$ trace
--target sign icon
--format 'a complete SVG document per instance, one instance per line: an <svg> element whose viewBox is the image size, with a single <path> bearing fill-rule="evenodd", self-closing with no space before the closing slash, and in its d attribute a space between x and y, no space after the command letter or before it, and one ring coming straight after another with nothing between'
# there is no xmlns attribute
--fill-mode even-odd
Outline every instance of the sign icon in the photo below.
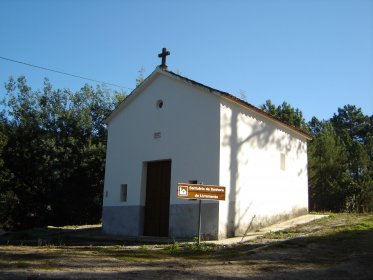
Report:
<svg viewBox="0 0 373 280"><path fill-rule="evenodd" d="M224 201L225 199L225 190L226 188L222 186L208 185L198 184L194 184L178 183L177 196L177 198L183 199L214 200L220 200Z"/></svg>
<svg viewBox="0 0 373 280"><path fill-rule="evenodd" d="M188 196L188 186L178 186L178 196Z"/></svg>

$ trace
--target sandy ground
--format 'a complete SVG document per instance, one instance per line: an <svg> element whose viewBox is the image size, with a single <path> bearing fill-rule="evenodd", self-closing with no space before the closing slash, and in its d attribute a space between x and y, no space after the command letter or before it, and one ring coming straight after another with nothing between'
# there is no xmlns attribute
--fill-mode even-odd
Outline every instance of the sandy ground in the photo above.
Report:
<svg viewBox="0 0 373 280"><path fill-rule="evenodd" d="M360 230L336 231L331 234L326 235L318 234L306 237L307 232L317 232L326 227L336 229L345 225L345 218L338 218L333 220L321 221L296 227L290 234L286 232L277 234L275 239L269 239L265 236L254 241L233 244L217 245L210 251L203 251L197 254L174 254L164 253L168 245L155 246L151 245L142 246L30 246L4 245L0 246L0 279L180 279L307 279L311 280L324 279L373 279L373 231L364 220L353 227ZM354 218L348 218L353 224ZM368 218L372 221L373 216Z"/></svg>
<svg viewBox="0 0 373 280"><path fill-rule="evenodd" d="M373 279L373 273L370 262L372 258L365 260L363 256L348 257L344 260L336 260L320 255L310 257L311 252L322 248L290 248L285 249L279 248L249 251L240 257L226 257L222 260L212 259L203 259L198 260L173 257L164 259L136 261L121 260L117 258L98 254L94 250L90 251L89 248L74 248L62 249L11 246L2 248L2 252L13 255L16 260L21 255L32 256L35 268L23 268L26 264L21 262L15 267L4 268L0 270L0 279L158 279L285 279Z"/></svg>
<svg viewBox="0 0 373 280"><path fill-rule="evenodd" d="M314 214L307 214L282 222L271 225L253 232L249 232L244 236L230 238L214 241L209 241L209 243L216 244L227 245L234 244L251 241L261 237L268 233L272 232L276 232L280 231L297 226L309 223L316 220L322 219L328 217L328 215Z"/></svg>

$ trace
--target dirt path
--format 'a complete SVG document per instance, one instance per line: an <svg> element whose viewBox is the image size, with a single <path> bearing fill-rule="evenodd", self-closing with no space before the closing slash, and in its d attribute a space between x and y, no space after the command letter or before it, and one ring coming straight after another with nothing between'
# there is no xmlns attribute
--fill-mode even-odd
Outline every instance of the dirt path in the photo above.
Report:
<svg viewBox="0 0 373 280"><path fill-rule="evenodd" d="M0 246L0 279L187 279L307 279L311 280L324 279L373 279L373 215L361 217L339 216L323 221L317 221L280 232L267 235L258 240L246 243L227 246L204 244L200 247L184 244L127 246Z"/></svg>
<svg viewBox="0 0 373 280"><path fill-rule="evenodd" d="M117 252L114 256L110 256L110 252L114 248L108 247L106 251L99 247L90 248L84 247L52 248L46 248L19 246L5 246L1 248L1 264L0 279L154 279L290 279L373 279L373 271L371 267L371 262L373 258L373 252L368 252L361 254L346 254L342 258L332 246L318 245L313 243L305 247L289 244L284 248L276 246L270 246L263 249L253 250L242 245L238 248L231 248L220 257L218 253L204 256L200 259L168 256L158 259L146 258L146 251L142 260L139 256L133 257L130 252L116 248Z"/></svg>

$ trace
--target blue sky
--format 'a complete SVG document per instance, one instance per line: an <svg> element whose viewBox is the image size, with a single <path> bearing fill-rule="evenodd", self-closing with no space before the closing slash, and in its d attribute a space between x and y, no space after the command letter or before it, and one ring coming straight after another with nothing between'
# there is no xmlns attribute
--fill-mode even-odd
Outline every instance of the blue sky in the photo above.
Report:
<svg viewBox="0 0 373 280"><path fill-rule="evenodd" d="M0 56L110 83L118 84L130 89L134 88L138 72L143 66L145 75L149 75L160 62L157 55L164 46L172 52L167 59L169 70L180 73L189 78L240 97L240 91L245 92L246 100L257 107L269 99L277 105L285 101L302 111L307 121L313 116L328 120L343 105L352 104L362 108L366 115L373 115L373 0L279 0L243 1L234 0L144 1L87 0L43 1L0 0ZM43 77L48 77L55 88L79 89L85 83L96 84L91 82L33 68L0 59L0 81L3 85L10 75L14 76L25 75L33 89L42 88ZM5 90L1 86L0 95L4 96Z"/></svg>

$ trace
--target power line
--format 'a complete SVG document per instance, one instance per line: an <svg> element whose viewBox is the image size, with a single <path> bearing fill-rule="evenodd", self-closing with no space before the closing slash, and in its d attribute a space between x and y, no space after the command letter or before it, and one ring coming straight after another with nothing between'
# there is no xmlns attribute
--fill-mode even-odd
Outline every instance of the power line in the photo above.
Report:
<svg viewBox="0 0 373 280"><path fill-rule="evenodd" d="M125 87L120 85L110 83L89 78L77 75L71 74L64 72L48 68L31 64L25 62L14 60L9 58L3 57L0 56L0 60L1 59L28 66L45 70L52 72L58 73L60 74L69 76L86 80L92 81L98 83L114 86L119 88L132 90L132 88Z"/></svg>

